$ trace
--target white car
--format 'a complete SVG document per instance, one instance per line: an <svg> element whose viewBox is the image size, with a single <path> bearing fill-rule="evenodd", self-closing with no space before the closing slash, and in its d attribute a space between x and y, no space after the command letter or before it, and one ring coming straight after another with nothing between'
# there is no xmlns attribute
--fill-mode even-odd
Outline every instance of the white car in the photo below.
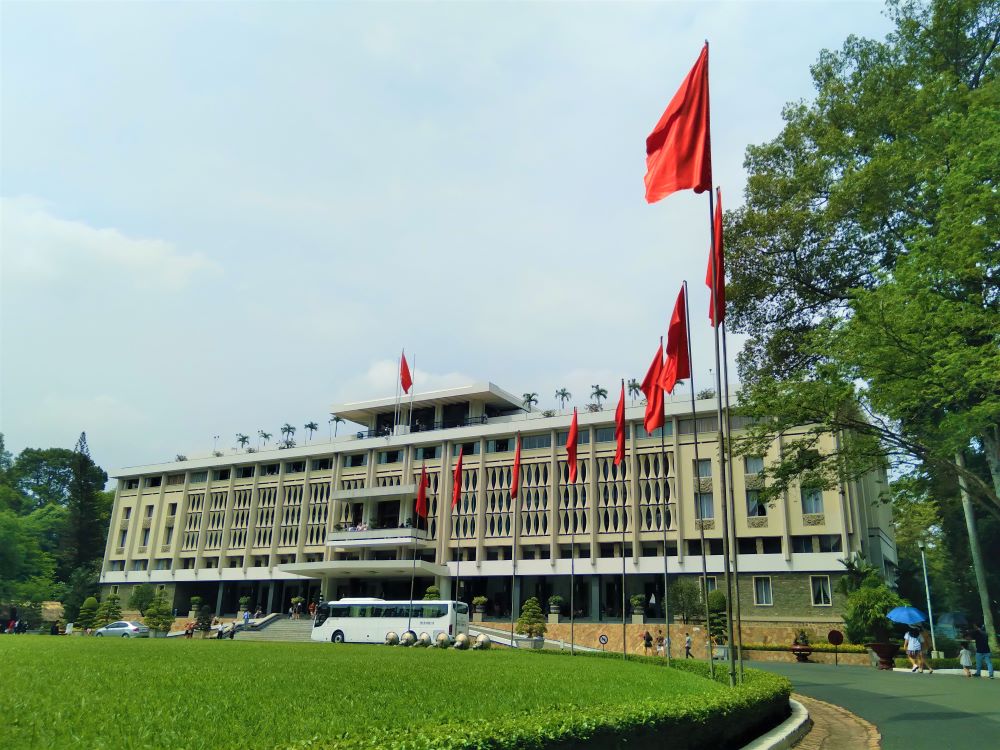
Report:
<svg viewBox="0 0 1000 750"><path fill-rule="evenodd" d="M150 632L148 627L138 622L121 621L117 621L96 630L94 635L99 637L106 636L127 638L144 637L149 637Z"/></svg>

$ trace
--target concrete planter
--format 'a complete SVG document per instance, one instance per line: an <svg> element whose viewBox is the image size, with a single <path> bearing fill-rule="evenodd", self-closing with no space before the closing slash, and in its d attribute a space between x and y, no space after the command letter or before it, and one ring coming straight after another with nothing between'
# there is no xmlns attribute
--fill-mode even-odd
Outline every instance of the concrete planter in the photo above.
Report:
<svg viewBox="0 0 1000 750"><path fill-rule="evenodd" d="M877 667L880 670L886 670L891 671L894 667L894 659L899 650L899 645L890 643L866 643L865 646L876 654L879 660Z"/></svg>
<svg viewBox="0 0 1000 750"><path fill-rule="evenodd" d="M631 620L632 624L645 624L645 616L644 609L633 609Z"/></svg>
<svg viewBox="0 0 1000 750"><path fill-rule="evenodd" d="M543 648L545 638L537 637L515 636L515 643L518 648L540 649Z"/></svg>
<svg viewBox="0 0 1000 750"><path fill-rule="evenodd" d="M484 619L484 613L477 608L472 614L472 621L481 623Z"/></svg>
<svg viewBox="0 0 1000 750"><path fill-rule="evenodd" d="M558 611L552 612L554 611L550 610L547 619L548 624L559 624L559 619L560 615L559 615Z"/></svg>

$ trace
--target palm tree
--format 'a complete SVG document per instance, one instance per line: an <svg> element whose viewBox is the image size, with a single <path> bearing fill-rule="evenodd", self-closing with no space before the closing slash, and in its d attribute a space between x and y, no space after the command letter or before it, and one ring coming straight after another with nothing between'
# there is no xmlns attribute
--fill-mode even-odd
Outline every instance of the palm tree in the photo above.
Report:
<svg viewBox="0 0 1000 750"><path fill-rule="evenodd" d="M316 422L312 421L304 424L304 429L309 432L308 439L311 439L314 432L318 430L318 426Z"/></svg>
<svg viewBox="0 0 1000 750"><path fill-rule="evenodd" d="M346 420L336 415L332 414L328 422L332 426L333 430L332 437L336 437L337 431L339 424L344 422Z"/></svg>
<svg viewBox="0 0 1000 750"><path fill-rule="evenodd" d="M263 430L259 430L258 433L259 439L263 442L258 445L266 444L268 440L272 438L272 434Z"/></svg>
<svg viewBox="0 0 1000 750"><path fill-rule="evenodd" d="M241 448L246 448L249 442L249 437L246 435L239 432L236 436L236 440Z"/></svg>
<svg viewBox="0 0 1000 750"><path fill-rule="evenodd" d="M633 401L633 406L638 395L641 391L641 387L639 382L633 378L628 380L627 385L628 392Z"/></svg>
<svg viewBox="0 0 1000 750"><path fill-rule="evenodd" d="M286 446L288 445L296 431L295 427L288 423L285 423L280 429L280 431L284 437L284 442Z"/></svg>
<svg viewBox="0 0 1000 750"><path fill-rule="evenodd" d="M572 394L565 388L561 388L555 392L555 398L560 401L561 409L565 408L565 402L572 398Z"/></svg>
<svg viewBox="0 0 1000 750"><path fill-rule="evenodd" d="M534 392L527 392L523 394L523 403L526 409L530 412L533 405L538 404L538 394Z"/></svg>
<svg viewBox="0 0 1000 750"><path fill-rule="evenodd" d="M599 385L592 385L592 390L591 397L595 399L597 404L598 408L600 408L602 399L606 399L608 394L607 390Z"/></svg>

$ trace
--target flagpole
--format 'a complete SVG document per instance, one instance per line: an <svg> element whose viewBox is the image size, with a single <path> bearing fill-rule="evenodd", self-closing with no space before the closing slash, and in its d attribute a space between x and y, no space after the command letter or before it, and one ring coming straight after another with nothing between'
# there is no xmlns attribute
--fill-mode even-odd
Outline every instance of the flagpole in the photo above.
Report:
<svg viewBox="0 0 1000 750"><path fill-rule="evenodd" d="M622 559L622 618L623 640L623 659L627 658L626 596L626 532L627 506L625 496L624 463L624 454L621 462L616 468L621 485L620 501L622 512L621 522L622 538L622 547L621 551ZM622 379L622 394L624 391L624 379Z"/></svg>
<svg viewBox="0 0 1000 750"><path fill-rule="evenodd" d="M415 392L416 361L415 355L414 356L411 377L410 398L410 402L408 414L408 433L412 432L412 415Z"/></svg>
<svg viewBox="0 0 1000 750"><path fill-rule="evenodd" d="M408 618L407 631L411 631L412 609L414 595L417 546L419 531L419 524L420 514L415 511L414 514L416 522L416 532L414 536L413 554L411 574L410 600L408 608ZM422 486L423 480L423 471L420 482Z"/></svg>
<svg viewBox="0 0 1000 750"><path fill-rule="evenodd" d="M714 680L714 664L709 624L710 614L708 604L706 543L704 532L704 526L699 499L700 491L700 478L698 472L700 461L698 441L697 417L695 403L695 393L693 360L691 351L690 320L688 300L688 287L685 279L683 286L685 305L685 322L687 337L688 360L691 365L690 379L691 409L695 462L695 476L693 481L696 518L701 543L702 571L702 592L705 609L705 616L706 636L710 677Z"/></svg>
<svg viewBox="0 0 1000 750"><path fill-rule="evenodd" d="M729 489L732 512L733 534L734 542L736 538L735 492L733 479L732 440L731 436L732 426L731 410L729 400L728 364L726 328L724 319L720 322L721 328L723 368L726 422L727 448ZM736 625L736 643L739 680L742 684L744 670L739 576L738 547L733 552L734 592L734 606Z"/></svg>
<svg viewBox="0 0 1000 750"><path fill-rule="evenodd" d="M719 326L717 265L715 255L716 242L715 229L714 190L709 189L710 244L711 260L709 265L711 269L714 340L716 371L717 431L717 442L720 460L720 488L723 552L723 567L726 592L726 633L730 683L733 687L736 683L736 671L733 630L733 591L730 570L731 547L729 521L730 496L728 490L726 435L724 433L724 421Z"/></svg>
<svg viewBox="0 0 1000 750"><path fill-rule="evenodd" d="M661 466L663 473L663 486L660 491L660 495L663 502L663 509L661 515L661 526L663 534L663 605L665 620L666 639L664 643L664 649L667 666L670 666L670 627L669 604L668 570L667 526L668 498L669 492L667 458L665 452L665 437L666 411L664 400L663 407L663 423L660 427ZM661 351L663 344L661 335Z"/></svg>
<svg viewBox="0 0 1000 750"><path fill-rule="evenodd" d="M515 485L515 493L511 500L512 528L512 555L511 560L512 564L511 583L510 644L513 649L515 643L514 636L515 612L514 599L516 576L516 566L517 532L519 521L518 505L520 496L520 487ZM520 431L515 434L516 447L520 447ZM519 485L519 474L518 476L518 485Z"/></svg>
<svg viewBox="0 0 1000 750"><path fill-rule="evenodd" d="M398 423L399 415L399 410L401 383L401 370L403 357L405 356L405 348L401 350L401 354L397 362L396 375L395 404L394 402L393 431L391 432L395 433L395 428Z"/></svg>
<svg viewBox="0 0 1000 750"><path fill-rule="evenodd" d="M570 601L571 619L570 623L571 627L571 656L575 655L575 553L576 503L576 487L571 484L573 503L570 516L571 524L571 584Z"/></svg>

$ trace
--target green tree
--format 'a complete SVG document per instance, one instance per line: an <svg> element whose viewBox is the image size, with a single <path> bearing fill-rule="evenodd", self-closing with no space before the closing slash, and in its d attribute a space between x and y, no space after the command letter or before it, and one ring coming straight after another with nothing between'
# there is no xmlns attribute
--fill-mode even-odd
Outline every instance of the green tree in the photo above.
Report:
<svg viewBox="0 0 1000 750"><path fill-rule="evenodd" d="M520 615L515 624L515 631L519 634L531 637L539 637L544 636L547 630L546 620L542 612L538 599L535 597L531 597L522 604Z"/></svg>
<svg viewBox="0 0 1000 750"><path fill-rule="evenodd" d="M332 437L336 437L339 424L346 422L343 418L332 414L328 422L333 425L333 433Z"/></svg>
<svg viewBox="0 0 1000 750"><path fill-rule="evenodd" d="M101 561L95 561L92 563L79 567L72 572L63 587L62 600L64 611L64 620L68 622L76 621L83 603L88 597L92 597L99 592L99 581Z"/></svg>
<svg viewBox="0 0 1000 750"><path fill-rule="evenodd" d="M628 393L634 404L640 393L642 393L641 388L641 384L635 379L633 378L628 380L626 385Z"/></svg>
<svg viewBox="0 0 1000 750"><path fill-rule="evenodd" d="M40 508L50 503L64 506L68 504L70 488L73 476L74 455L72 451L62 448L36 449L27 447L19 454L10 471L10 483L30 502L31 508ZM25 508L22 512L28 512L30 508Z"/></svg>
<svg viewBox="0 0 1000 750"><path fill-rule="evenodd" d="M97 627L102 627L121 619L122 615L122 610L120 602L120 597L116 594L109 594L98 606L94 622Z"/></svg>
<svg viewBox="0 0 1000 750"><path fill-rule="evenodd" d="M590 397L594 399L599 411L602 400L607 398L608 390L599 385L596 384L591 386L592 390Z"/></svg>
<svg viewBox="0 0 1000 750"><path fill-rule="evenodd" d="M874 579L868 578L864 584L849 595L843 617L847 636L851 643L864 643L873 640L877 642L887 642L894 625L885 617L889 611L898 606L904 606L908 603L886 585Z"/></svg>
<svg viewBox="0 0 1000 750"><path fill-rule="evenodd" d="M440 591L438 587L432 585L427 588L423 598L425 600L440 600Z"/></svg>
<svg viewBox="0 0 1000 750"><path fill-rule="evenodd" d="M237 442L241 449L245 449L249 443L249 437L245 434L241 433L237 433L236 438Z"/></svg>
<svg viewBox="0 0 1000 750"><path fill-rule="evenodd" d="M711 638L716 641L722 640L726 640L728 631L728 620L726 612L727 600L724 592L717 589L710 592L708 596L709 626L709 633Z"/></svg>
<svg viewBox="0 0 1000 750"><path fill-rule="evenodd" d="M538 394L534 392L527 392L523 394L523 404L525 408L529 411L531 411L531 408L538 403Z"/></svg>
<svg viewBox="0 0 1000 750"><path fill-rule="evenodd" d="M267 444L268 440L270 440L273 434L262 430L258 430L259 441L260 439L259 446L261 447Z"/></svg>
<svg viewBox="0 0 1000 750"><path fill-rule="evenodd" d="M211 628L213 616L209 605L205 604L198 611L196 623L196 629L206 634Z"/></svg>
<svg viewBox="0 0 1000 750"><path fill-rule="evenodd" d="M311 439L314 433L318 429L318 425L315 421L311 421L305 424L304 429L309 432L308 439Z"/></svg>
<svg viewBox="0 0 1000 750"><path fill-rule="evenodd" d="M560 408L563 409L565 408L565 402L572 398L572 394L565 388L559 388L555 393L555 397L560 403Z"/></svg>
<svg viewBox="0 0 1000 750"><path fill-rule="evenodd" d="M63 540L60 570L63 577L68 577L74 569L103 557L111 507L103 490L107 480L107 474L94 464L89 452L85 433L81 433L73 453L72 474L69 488L67 506L68 513L66 534Z"/></svg>
<svg viewBox="0 0 1000 750"><path fill-rule="evenodd" d="M684 623L688 623L700 610L702 603L700 587L695 581L687 578L682 578L674 582L671 582L669 590L669 604L671 612L679 615Z"/></svg>
<svg viewBox="0 0 1000 750"><path fill-rule="evenodd" d="M152 599L145 610L144 618L144 622L152 631L165 633L169 631L175 620L172 610L163 593L159 591Z"/></svg>
<svg viewBox="0 0 1000 750"><path fill-rule="evenodd" d="M145 615L147 608L153 600L156 594L154 587L148 583L144 583L133 587L128 603L129 609L138 610L141 615Z"/></svg>
<svg viewBox="0 0 1000 750"><path fill-rule="evenodd" d="M88 596L80 607L77 617L74 619L75 629L83 629L95 627L99 605L97 598L93 596Z"/></svg>

